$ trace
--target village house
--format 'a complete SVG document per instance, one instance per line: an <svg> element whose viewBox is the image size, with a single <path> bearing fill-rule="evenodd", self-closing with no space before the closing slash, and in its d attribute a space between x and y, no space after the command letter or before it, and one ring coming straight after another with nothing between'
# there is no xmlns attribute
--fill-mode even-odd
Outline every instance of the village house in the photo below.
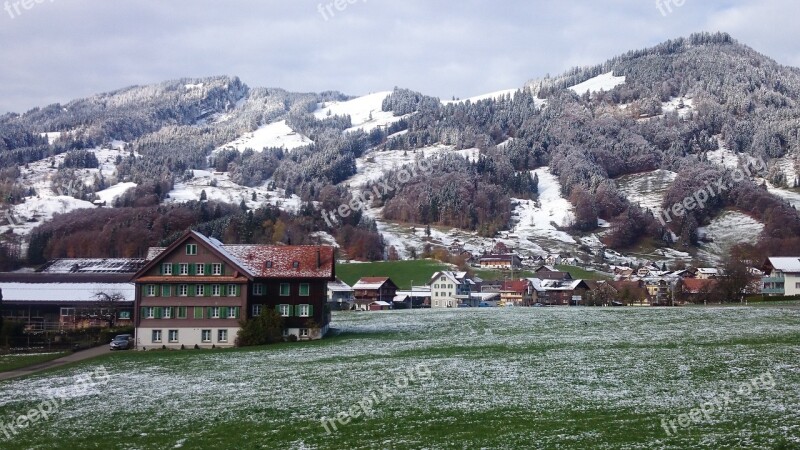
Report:
<svg viewBox="0 0 800 450"><path fill-rule="evenodd" d="M530 283L531 295L531 302L547 305L581 305L586 304L582 301L591 288L585 280L574 280L570 277L566 277L559 279L545 279L532 277L527 279ZM543 272L545 273L552 274L552 272Z"/></svg>
<svg viewBox="0 0 800 450"><path fill-rule="evenodd" d="M531 306L533 287L531 281L524 279L522 280L507 280L503 282L500 291L500 301L501 305L506 306L510 305L515 306Z"/></svg>
<svg viewBox="0 0 800 450"><path fill-rule="evenodd" d="M714 296L714 289L718 281L714 279L687 278L680 281L680 296L681 300L693 303L701 303L714 302L718 300Z"/></svg>
<svg viewBox="0 0 800 450"><path fill-rule="evenodd" d="M332 310L349 310L354 302L354 289L337 277L334 280L327 283L327 298L328 304Z"/></svg>
<svg viewBox="0 0 800 450"><path fill-rule="evenodd" d="M136 287L136 344L138 349L194 347L233 347L242 321L259 315L266 310L276 310L284 321L283 336L293 335L300 339L320 339L328 331L330 316L326 298L327 282L335 280L333 246L226 245L194 231L188 231L167 248L150 248L147 263L133 276Z"/></svg>
<svg viewBox="0 0 800 450"><path fill-rule="evenodd" d="M430 287L431 291L431 308L450 308L457 307L460 303L468 301L471 293L475 284L468 276L466 272L439 271L433 274L426 285Z"/></svg>
<svg viewBox="0 0 800 450"><path fill-rule="evenodd" d="M769 257L764 263L761 270L765 274L762 278L762 294L770 296L791 296L800 295L800 257Z"/></svg>
<svg viewBox="0 0 800 450"><path fill-rule="evenodd" d="M488 254L481 257L479 263L481 268L514 270L522 268L522 263L521 258L517 255L512 253L510 254Z"/></svg>
<svg viewBox="0 0 800 450"><path fill-rule="evenodd" d="M613 288L615 293L614 298L615 304L627 306L648 306L652 304L652 296L651 292L647 287L644 281L640 280L630 281L632 280L616 280L614 281L609 281L608 285Z"/></svg>
<svg viewBox="0 0 800 450"><path fill-rule="evenodd" d="M145 263L144 259L114 258L87 258L83 259L69 258L50 261L33 272L0 273L0 287L3 297L3 320L22 322L27 330L62 330L94 327L123 326L132 324L136 289L130 277Z"/></svg>
<svg viewBox="0 0 800 450"><path fill-rule="evenodd" d="M719 270L715 268L697 268L696 271L696 275L695 275L697 279L704 279L704 280L716 278L719 276Z"/></svg>
<svg viewBox="0 0 800 450"><path fill-rule="evenodd" d="M431 287L427 286L412 286L410 290L398 290L393 300L393 308L398 309L403 308L407 309L416 308L420 308L426 306L430 307L431 293Z"/></svg>
<svg viewBox="0 0 800 450"><path fill-rule="evenodd" d="M394 298L399 287L388 277L363 277L356 282L357 283L353 286L356 306L355 304L356 309L365 311L370 310L370 304L380 301L385 302L390 305Z"/></svg>

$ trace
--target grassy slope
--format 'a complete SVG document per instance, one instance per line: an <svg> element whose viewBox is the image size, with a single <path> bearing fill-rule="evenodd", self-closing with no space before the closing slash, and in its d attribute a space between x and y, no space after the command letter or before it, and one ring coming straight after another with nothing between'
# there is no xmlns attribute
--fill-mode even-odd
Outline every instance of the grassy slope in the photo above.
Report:
<svg viewBox="0 0 800 450"><path fill-rule="evenodd" d="M345 282L352 286L360 277L375 276L387 276L402 289L409 289L411 281L416 285L423 285L430 279L434 272L441 270L449 270L447 266L437 261L431 260L414 260L412 261L392 261L382 262L337 264L336 269L337 276Z"/></svg>
<svg viewBox="0 0 800 450"><path fill-rule="evenodd" d="M18 369L53 360L66 355L66 352L60 352L58 353L35 354L13 355L4 355L0 356L0 372L4 372Z"/></svg>
<svg viewBox="0 0 800 450"><path fill-rule="evenodd" d="M749 308L531 308L363 313L336 313L334 323L342 332L336 337L312 343L283 344L265 348L209 351L127 352L105 355L97 360L0 385L0 419L5 420L38 405L49 390L74 384L73 377L104 365L111 374L109 383L66 401L51 417L0 443L3 448L367 448L597 448L796 448L800 441L800 375L795 368L800 339L800 309L753 306ZM732 402L708 420L678 429L676 434L666 435L660 419L675 419L711 398L730 392ZM329 435L321 425L321 419L347 410L373 393L381 398L370 417L360 417ZM738 386L769 371L775 386L761 386L746 395L735 392ZM397 388L395 378L425 364L431 375ZM382 384L387 385L389 396L383 399Z"/></svg>

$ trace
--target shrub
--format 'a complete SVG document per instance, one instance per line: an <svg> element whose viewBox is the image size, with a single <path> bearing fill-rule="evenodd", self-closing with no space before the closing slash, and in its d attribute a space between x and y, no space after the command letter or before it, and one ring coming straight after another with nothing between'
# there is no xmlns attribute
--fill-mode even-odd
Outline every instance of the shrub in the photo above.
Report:
<svg viewBox="0 0 800 450"><path fill-rule="evenodd" d="M245 321L240 321L241 326L236 339L236 347L263 345L280 342L283 328L283 319L276 310L266 309L259 316L251 318Z"/></svg>

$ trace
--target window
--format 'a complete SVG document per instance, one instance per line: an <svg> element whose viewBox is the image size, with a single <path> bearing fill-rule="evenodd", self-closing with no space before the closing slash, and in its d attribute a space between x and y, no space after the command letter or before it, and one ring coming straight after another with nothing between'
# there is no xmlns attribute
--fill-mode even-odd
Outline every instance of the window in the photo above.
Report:
<svg viewBox="0 0 800 450"><path fill-rule="evenodd" d="M291 306L286 304L279 305L279 314L283 317L289 317L291 314Z"/></svg>
<svg viewBox="0 0 800 450"><path fill-rule="evenodd" d="M220 263L215 263L213 264L212 265L212 274L215 275L222 275L222 264Z"/></svg>
<svg viewBox="0 0 800 450"><path fill-rule="evenodd" d="M168 335L169 342L173 343L178 342L178 330L169 330Z"/></svg>
<svg viewBox="0 0 800 450"><path fill-rule="evenodd" d="M178 286L178 296L188 296L188 285L184 284L182 284Z"/></svg>
<svg viewBox="0 0 800 450"><path fill-rule="evenodd" d="M156 286L154 285L147 285L146 288L146 296L151 297L157 296L156 295Z"/></svg>
<svg viewBox="0 0 800 450"><path fill-rule="evenodd" d="M293 261L292 266L294 269L298 269L300 264L299 261Z"/></svg>
<svg viewBox="0 0 800 450"><path fill-rule="evenodd" d="M303 317L309 317L310 315L310 309L311 311L310 305L304 304L302 305L298 305L298 316Z"/></svg>
<svg viewBox="0 0 800 450"><path fill-rule="evenodd" d="M212 285L211 288L212 296L220 296L220 285L218 284L214 284L216 285Z"/></svg>
<svg viewBox="0 0 800 450"><path fill-rule="evenodd" d="M261 315L262 305L258 304L254 304L252 307L252 316L256 317Z"/></svg>
<svg viewBox="0 0 800 450"><path fill-rule="evenodd" d="M282 331L282 336L284 337L288 337L289 335L289 330L286 328L285 327Z"/></svg>
<svg viewBox="0 0 800 450"><path fill-rule="evenodd" d="M182 275L188 275L189 273L189 264L187 263L180 263L179 266L179 274Z"/></svg>
<svg viewBox="0 0 800 450"><path fill-rule="evenodd" d="M145 310L144 317L150 319L156 318L155 317L155 308L153 307L146 307Z"/></svg>
<svg viewBox="0 0 800 450"><path fill-rule="evenodd" d="M796 289L800 289L800 282L797 282L796 285Z"/></svg>
<svg viewBox="0 0 800 450"><path fill-rule="evenodd" d="M280 296L289 296L290 294L290 287L289 283L281 283L280 286Z"/></svg>
<svg viewBox="0 0 800 450"><path fill-rule="evenodd" d="M197 245L195 244L187 244L186 247L186 255L197 255Z"/></svg>
<svg viewBox="0 0 800 450"><path fill-rule="evenodd" d="M123 319L128 320L131 318L131 312L129 311L120 311L118 317L119 319Z"/></svg>
<svg viewBox="0 0 800 450"><path fill-rule="evenodd" d="M172 272L173 267L171 263L163 263L162 266L162 274L165 275L170 275L174 274Z"/></svg>
<svg viewBox="0 0 800 450"><path fill-rule="evenodd" d="M205 343L210 343L211 341L211 330L209 329L205 329L201 331L201 341Z"/></svg>
<svg viewBox="0 0 800 450"><path fill-rule="evenodd" d="M435 306L438 307L439 305L439 300L435 300Z"/></svg>
<svg viewBox="0 0 800 450"><path fill-rule="evenodd" d="M162 330L152 330L152 342L156 343L160 343L162 340Z"/></svg>
<svg viewBox="0 0 800 450"><path fill-rule="evenodd" d="M444 276L443 275L440 279L440 281L446 281L446 277Z"/></svg>
<svg viewBox="0 0 800 450"><path fill-rule="evenodd" d="M63 317L70 316L74 316L76 312L74 308L60 308L60 315Z"/></svg>
<svg viewBox="0 0 800 450"><path fill-rule="evenodd" d="M195 296L203 296L204 294L204 285L200 284L199 284L195 286Z"/></svg>
<svg viewBox="0 0 800 450"><path fill-rule="evenodd" d="M161 288L161 296L166 297L172 296L171 295L171 286L169 285L162 285Z"/></svg>
<svg viewBox="0 0 800 450"><path fill-rule="evenodd" d="M299 295L302 296L309 296L309 292L310 288L308 283L301 283L299 289Z"/></svg>
<svg viewBox="0 0 800 450"><path fill-rule="evenodd" d="M303 328L299 329L299 334L301 338L307 338L309 335L309 330L306 328Z"/></svg>
<svg viewBox="0 0 800 450"><path fill-rule="evenodd" d="M218 342L227 342L228 338L228 330L226 329L221 329L219 330L218 331Z"/></svg>
<svg viewBox="0 0 800 450"><path fill-rule="evenodd" d="M167 307L163 308L163 313L162 318L164 319L168 319L172 318L172 309L174 309L170 307Z"/></svg>
<svg viewBox="0 0 800 450"><path fill-rule="evenodd" d="M239 307L232 307L228 308L228 318L232 318L233 319L238 318L239 314Z"/></svg>
<svg viewBox="0 0 800 450"><path fill-rule="evenodd" d="M264 285L262 284L254 284L253 287L253 295L263 295L264 289Z"/></svg>
<svg viewBox="0 0 800 450"><path fill-rule="evenodd" d="M220 318L220 307L211 307L210 310L210 318L216 319Z"/></svg>
<svg viewBox="0 0 800 450"><path fill-rule="evenodd" d="M201 276L205 275L205 265L200 263L199 263L195 265L195 271L196 275Z"/></svg>
<svg viewBox="0 0 800 450"><path fill-rule="evenodd" d="M265 262L265 266L267 269L271 269L273 266L273 261L270 260Z"/></svg>
<svg viewBox="0 0 800 450"><path fill-rule="evenodd" d="M178 307L177 310L177 318L180 319L186 319L188 314L188 308L186 307Z"/></svg>
<svg viewBox="0 0 800 450"><path fill-rule="evenodd" d="M229 284L227 287L227 296L232 297L236 297L238 294L238 286L233 284Z"/></svg>

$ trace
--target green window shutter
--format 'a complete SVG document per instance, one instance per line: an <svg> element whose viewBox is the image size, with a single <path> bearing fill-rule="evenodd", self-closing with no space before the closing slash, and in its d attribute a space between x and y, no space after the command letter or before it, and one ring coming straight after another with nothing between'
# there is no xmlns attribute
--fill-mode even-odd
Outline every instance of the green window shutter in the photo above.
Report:
<svg viewBox="0 0 800 450"><path fill-rule="evenodd" d="M235 294L236 296L240 296L241 292L241 287L240 285L236 285L235 288Z"/></svg>
<svg viewBox="0 0 800 450"><path fill-rule="evenodd" d="M207 277L208 276L212 274L212 267L211 263L207 263L205 264L204 273Z"/></svg>
<svg viewBox="0 0 800 450"><path fill-rule="evenodd" d="M141 319L145 318L146 314L146 307L141 307L140 310L140 319Z"/></svg>
<svg viewBox="0 0 800 450"><path fill-rule="evenodd" d="M208 296L210 295L210 291L211 287L210 285L203 285L203 296Z"/></svg>
<svg viewBox="0 0 800 450"><path fill-rule="evenodd" d="M179 274L180 272L179 273L180 268L179 263L173 263L172 266L172 275L174 276Z"/></svg>
<svg viewBox="0 0 800 450"><path fill-rule="evenodd" d="M154 309L154 315L156 319L160 319L162 316L162 307L157 307L155 308Z"/></svg>
<svg viewBox="0 0 800 450"><path fill-rule="evenodd" d="M188 265L189 275L195 275L196 273L195 269L195 265L194 264L190 264Z"/></svg>
<svg viewBox="0 0 800 450"><path fill-rule="evenodd" d="M208 307L207 309L207 313L206 317L208 318L212 318L212 307Z"/></svg>
<svg viewBox="0 0 800 450"><path fill-rule="evenodd" d="M201 307L194 307L194 318L197 319L202 319L203 317L203 308Z"/></svg>
<svg viewBox="0 0 800 450"><path fill-rule="evenodd" d="M225 264L223 263L221 263L221 275L225 275Z"/></svg>
<svg viewBox="0 0 800 450"><path fill-rule="evenodd" d="M280 315L280 306L282 305L276 305L275 307L276 313L277 311Z"/></svg>
<svg viewBox="0 0 800 450"><path fill-rule="evenodd" d="M313 305L309 305L309 316L313 317Z"/></svg>
<svg viewBox="0 0 800 450"><path fill-rule="evenodd" d="M222 307L220 311L220 317L223 318L228 318L229 314L229 308L227 307Z"/></svg>
<svg viewBox="0 0 800 450"><path fill-rule="evenodd" d="M195 292L196 290L195 285L189 285L188 288L188 296L194 297L195 296Z"/></svg>
<svg viewBox="0 0 800 450"><path fill-rule="evenodd" d="M240 316L240 307L235 307L234 310L234 318L237 318L237 320Z"/></svg>
<svg viewBox="0 0 800 450"><path fill-rule="evenodd" d="M163 275L163 264L159 264L159 275Z"/></svg>
<svg viewBox="0 0 800 450"><path fill-rule="evenodd" d="M141 288L141 296L143 297L147 296L147 285L142 285Z"/></svg>

